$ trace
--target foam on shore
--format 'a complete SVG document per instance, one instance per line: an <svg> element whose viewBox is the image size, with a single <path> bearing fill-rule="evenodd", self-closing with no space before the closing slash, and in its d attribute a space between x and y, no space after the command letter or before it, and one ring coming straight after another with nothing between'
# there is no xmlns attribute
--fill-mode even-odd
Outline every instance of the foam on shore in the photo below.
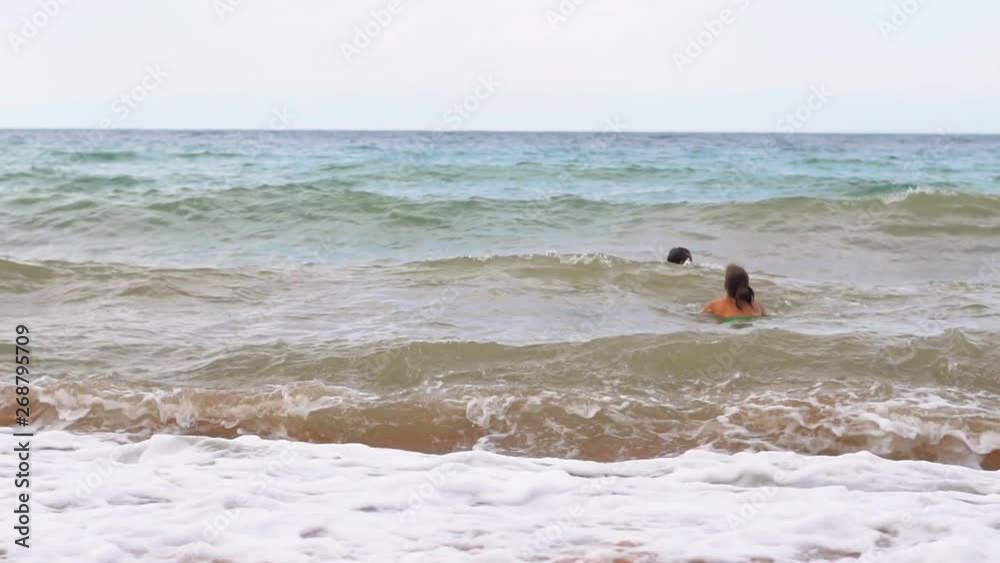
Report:
<svg viewBox="0 0 1000 563"><path fill-rule="evenodd" d="M81 562L184 562L295 563L339 561L418 562L463 561L525 561L744 562L749 561L984 562L1000 554L1000 473L926 462L886 460L866 453L829 457L772 452L729 455L695 450L675 458L611 463L509 457L477 450L438 456L353 445L268 441L249 436L233 439L161 435L130 444L122 434L81 435L52 430L32 438L32 535L30 552L14 545L10 526L4 528L3 548L10 561ZM14 437L5 432L0 454L6 467L14 467ZM3 506L14 506L14 486L0 488Z"/></svg>

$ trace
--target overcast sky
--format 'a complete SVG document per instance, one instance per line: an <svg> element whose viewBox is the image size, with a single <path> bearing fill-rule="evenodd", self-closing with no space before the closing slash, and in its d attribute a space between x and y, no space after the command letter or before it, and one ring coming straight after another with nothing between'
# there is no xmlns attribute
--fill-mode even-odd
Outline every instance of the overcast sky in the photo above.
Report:
<svg viewBox="0 0 1000 563"><path fill-rule="evenodd" d="M700 1L638 0L327 0L3 0L0 9L4 45L0 46L0 127L399 129L715 131L1000 132L1000 2L981 0L722 0Z"/></svg>

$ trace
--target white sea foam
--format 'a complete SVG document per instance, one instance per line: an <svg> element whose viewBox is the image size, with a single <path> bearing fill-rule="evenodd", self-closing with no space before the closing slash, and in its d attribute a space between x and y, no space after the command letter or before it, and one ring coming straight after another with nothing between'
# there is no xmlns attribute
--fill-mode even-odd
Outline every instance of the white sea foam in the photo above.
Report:
<svg viewBox="0 0 1000 563"><path fill-rule="evenodd" d="M898 203L905 200L912 196L919 195L946 195L944 196L958 195L957 191L921 186L915 186L904 190L883 195L878 198L886 204Z"/></svg>
<svg viewBox="0 0 1000 563"><path fill-rule="evenodd" d="M14 545L11 526L3 526L3 547L12 561L67 562L290 562L367 561L377 562L508 561L750 561L975 562L995 561L1000 549L1000 474L926 462L892 461L862 453L833 457L808 457L776 452L729 455L694 450L676 458L613 463L507 457L480 451L434 456L355 445L308 444L243 437L235 440L159 435L134 444L115 434L81 435L52 431L33 438L31 480L33 526L30 551ZM6 468L14 467L12 435L4 433L0 453ZM15 488L0 487L3 506L13 507Z"/></svg>

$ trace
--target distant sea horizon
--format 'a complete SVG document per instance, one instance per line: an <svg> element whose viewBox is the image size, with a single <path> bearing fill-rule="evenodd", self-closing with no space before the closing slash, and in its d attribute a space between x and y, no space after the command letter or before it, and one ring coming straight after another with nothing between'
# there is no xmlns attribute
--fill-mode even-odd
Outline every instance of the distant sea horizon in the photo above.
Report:
<svg viewBox="0 0 1000 563"><path fill-rule="evenodd" d="M795 137L822 136L968 136L991 137L1000 136L1000 132L973 132L927 131L904 132L896 131L796 131L791 133L778 131L753 131L699 130L681 131L628 129L616 130L588 129L560 130L541 129L537 130L499 129L349 129L323 128L300 128L290 127L278 129L260 128L141 128L115 127L111 128L85 127L0 127L0 131L91 131L150 132L244 132L267 131L278 133L311 132L338 133L439 133L460 134L464 133L553 134L621 134L654 135L665 134L688 135L750 135Z"/></svg>

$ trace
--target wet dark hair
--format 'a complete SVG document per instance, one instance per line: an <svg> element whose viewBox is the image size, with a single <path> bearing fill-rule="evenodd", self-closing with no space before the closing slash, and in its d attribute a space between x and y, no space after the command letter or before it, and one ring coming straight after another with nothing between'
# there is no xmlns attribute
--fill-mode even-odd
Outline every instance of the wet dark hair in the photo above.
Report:
<svg viewBox="0 0 1000 563"><path fill-rule="evenodd" d="M752 308L752 304L755 296L754 291L749 284L749 276L745 269L740 266L731 263L726 270L724 285L728 296L734 299L738 308L743 309L744 303Z"/></svg>
<svg viewBox="0 0 1000 563"><path fill-rule="evenodd" d="M676 264L683 264L690 260L690 261L694 262L691 253L688 249L681 247L675 247L670 250L667 257L668 262Z"/></svg>

